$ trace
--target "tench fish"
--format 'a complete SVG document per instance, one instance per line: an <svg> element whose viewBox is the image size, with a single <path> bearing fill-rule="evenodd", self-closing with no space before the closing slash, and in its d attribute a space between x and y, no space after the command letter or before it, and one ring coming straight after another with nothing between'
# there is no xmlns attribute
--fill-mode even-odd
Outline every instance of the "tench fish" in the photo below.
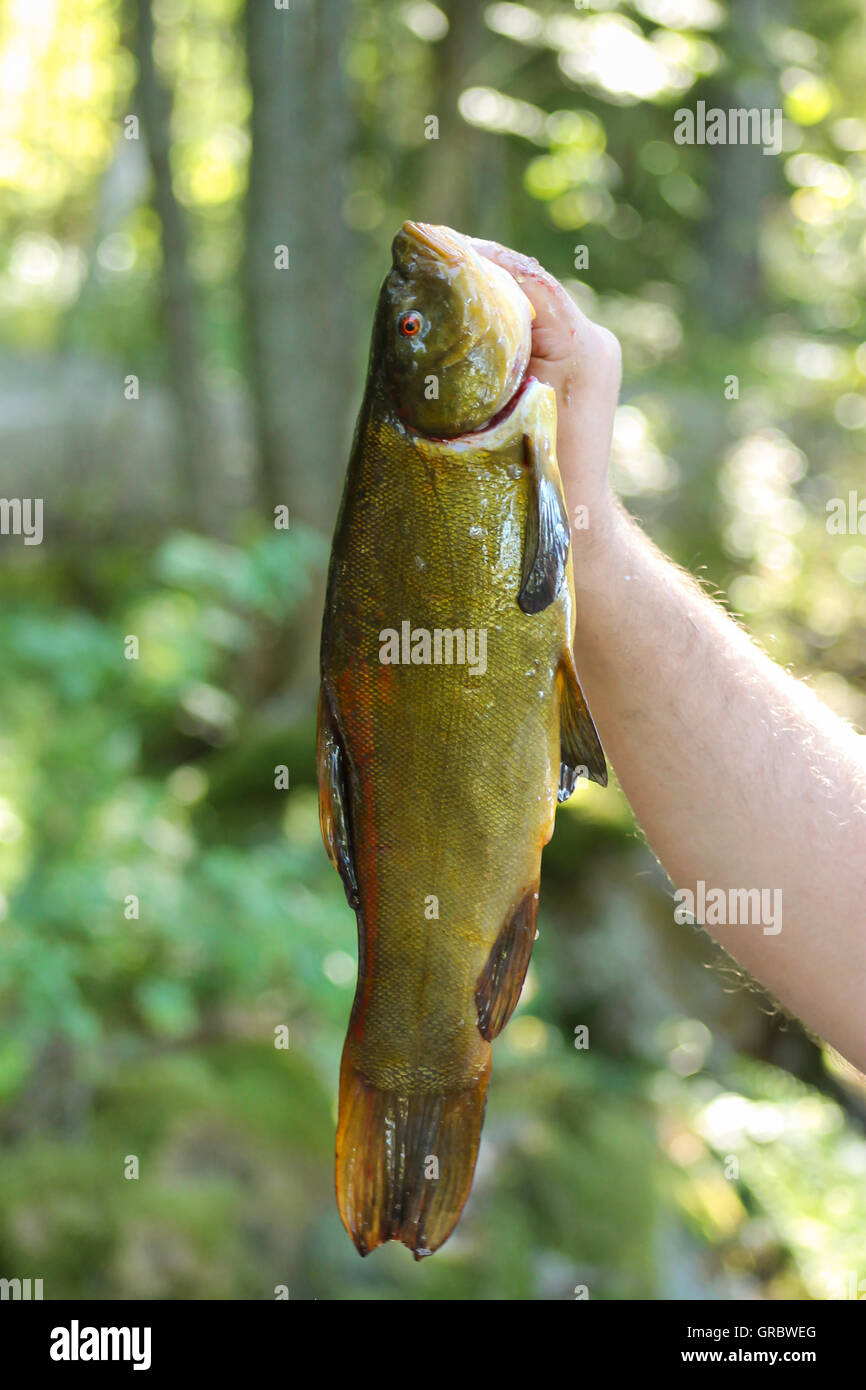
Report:
<svg viewBox="0 0 866 1390"><path fill-rule="evenodd" d="M533 307L514 279L451 229L407 221L392 242L393 264L378 297L368 377L333 542L322 636L318 756L321 834L358 918L359 977L342 1057L336 1159L337 1204L345 1227L362 1256L388 1240L400 1240L420 1259L440 1247L458 1222L474 1173L491 1067L491 1041L505 1026L518 1002L536 933L541 853L553 831L557 801L569 797L581 774L606 784L606 762L576 674L572 646L575 611L569 524L555 455L556 405L554 391L528 374Z"/></svg>

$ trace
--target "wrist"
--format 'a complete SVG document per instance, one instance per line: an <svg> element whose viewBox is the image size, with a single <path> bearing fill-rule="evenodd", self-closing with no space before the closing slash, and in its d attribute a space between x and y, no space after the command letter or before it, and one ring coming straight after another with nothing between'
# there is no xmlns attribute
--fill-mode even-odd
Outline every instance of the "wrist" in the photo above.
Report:
<svg viewBox="0 0 866 1390"><path fill-rule="evenodd" d="M609 596L612 590L619 588L618 580L633 567L636 540L639 535L631 518L616 495L608 489L588 510L588 525L584 528L572 526L572 550L575 580L578 591L602 593Z"/></svg>
<svg viewBox="0 0 866 1390"><path fill-rule="evenodd" d="M605 481L604 485L594 490L586 489L582 494L571 488L566 491L566 499L571 525L572 541L576 564L579 560L587 564L595 563L599 557L609 552L612 545L617 543L618 533L625 518L619 501Z"/></svg>

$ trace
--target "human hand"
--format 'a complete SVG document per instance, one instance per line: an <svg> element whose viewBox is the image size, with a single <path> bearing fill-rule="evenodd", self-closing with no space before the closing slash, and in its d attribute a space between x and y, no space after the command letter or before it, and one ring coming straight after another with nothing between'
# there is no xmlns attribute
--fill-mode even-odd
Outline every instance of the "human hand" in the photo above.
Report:
<svg viewBox="0 0 866 1390"><path fill-rule="evenodd" d="M587 509L588 527L574 532L579 547L601 536L614 509L608 473L611 437L621 378L621 352L619 342L609 330L594 323L579 309L562 285L535 260L496 243L472 238L474 248L512 274L535 308L530 374L553 387L557 398L557 455L570 517L574 518L580 505Z"/></svg>

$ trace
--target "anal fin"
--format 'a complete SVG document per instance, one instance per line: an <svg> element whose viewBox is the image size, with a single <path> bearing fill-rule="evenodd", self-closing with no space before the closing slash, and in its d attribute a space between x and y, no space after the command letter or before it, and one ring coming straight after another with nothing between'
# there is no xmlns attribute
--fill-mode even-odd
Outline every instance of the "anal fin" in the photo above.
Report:
<svg viewBox="0 0 866 1390"><path fill-rule="evenodd" d="M535 938L538 903L537 883L522 899L502 927L485 966L476 984L477 1027L486 1040L493 1040L506 1025L519 1001Z"/></svg>

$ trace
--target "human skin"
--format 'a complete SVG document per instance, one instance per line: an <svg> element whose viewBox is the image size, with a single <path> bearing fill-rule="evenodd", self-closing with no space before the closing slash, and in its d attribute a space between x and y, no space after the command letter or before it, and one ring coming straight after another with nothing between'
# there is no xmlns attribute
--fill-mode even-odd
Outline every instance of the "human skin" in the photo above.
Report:
<svg viewBox="0 0 866 1390"><path fill-rule="evenodd" d="M610 442L621 377L621 349L611 333L587 319L559 283L534 261L493 243L476 241L476 247L513 274L536 308L530 371L557 391L558 458L570 516L581 506L588 508L589 526L572 532L577 603L576 663L603 745L644 833L676 888L696 892L700 880L709 888L781 890L782 929L767 934L758 923L705 928L786 1008L861 1070L866 1072L866 741L822 704L809 688L776 665L701 587L656 548L615 499L608 476Z"/></svg>

